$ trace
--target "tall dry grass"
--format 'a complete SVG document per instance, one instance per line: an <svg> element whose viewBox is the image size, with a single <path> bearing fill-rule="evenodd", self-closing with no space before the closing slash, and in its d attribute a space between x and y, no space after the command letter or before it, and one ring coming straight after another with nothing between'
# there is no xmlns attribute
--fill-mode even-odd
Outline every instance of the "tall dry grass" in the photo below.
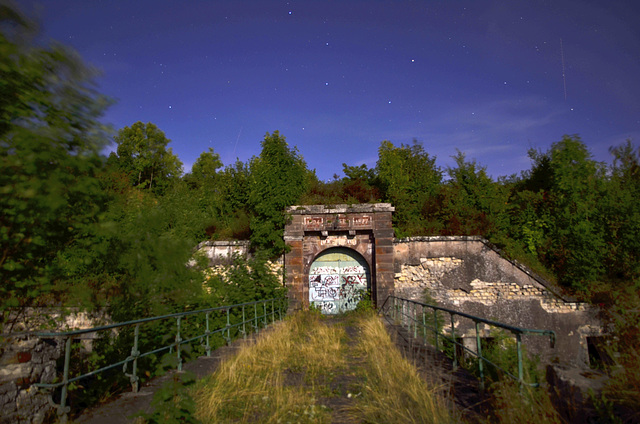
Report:
<svg viewBox="0 0 640 424"><path fill-rule="evenodd" d="M293 423L320 423L329 422L331 412L317 404L318 380L320 376L330 375L343 366L342 344L344 329L322 325L317 314L299 313L276 325L269 334L260 338L256 344L245 347L233 358L223 363L214 375L200 382L194 396L198 404L198 416L203 422L222 423L228 422Z"/></svg>
<svg viewBox="0 0 640 424"><path fill-rule="evenodd" d="M509 424L513 423L524 424L561 424L565 422L553 406L550 396L545 388L532 388L528 386L520 386L519 383L511 380L505 380L494 384L492 388L491 399L491 416L487 419L487 423L492 423Z"/></svg>
<svg viewBox="0 0 640 424"><path fill-rule="evenodd" d="M235 357L225 362L213 376L200 382L194 396L198 404L198 418L207 423L328 423L337 419L341 422L398 423L449 423L457 421L448 408L449 404L439 395L439 390L430 386L419 376L415 367L405 360L392 342L378 318L373 314L365 314L342 322L359 328L358 343L348 343L349 339L342 325L327 325L317 314L306 312L293 315L254 345L243 348ZM349 387L336 390L334 382L349 381ZM322 404L329 404L335 407L333 411Z"/></svg>
<svg viewBox="0 0 640 424"><path fill-rule="evenodd" d="M391 339L379 318L372 314L359 319L358 325L362 331L357 346L357 354L363 358L363 366L359 372L362 382L360 386L361 393L357 402L348 408L349 415L358 422L377 423L447 423L460 422L460 417L453 411L451 402L446 399L441 388L428 384L419 374L415 366L404 358Z"/></svg>

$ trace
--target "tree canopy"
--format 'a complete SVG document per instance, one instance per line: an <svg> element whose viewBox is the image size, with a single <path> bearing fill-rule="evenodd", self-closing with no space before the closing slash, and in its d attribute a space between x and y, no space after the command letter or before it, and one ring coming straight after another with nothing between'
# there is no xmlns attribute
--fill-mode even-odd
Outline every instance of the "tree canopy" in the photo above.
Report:
<svg viewBox="0 0 640 424"><path fill-rule="evenodd" d="M180 177L182 173L182 162L173 154L172 149L167 147L170 141L160 129L152 123L145 124L139 121L129 127L125 127L120 130L114 139L117 144L117 154L111 156L111 161L130 174L132 184L140 188L146 188L152 190L161 191L165 189L171 181Z"/></svg>
<svg viewBox="0 0 640 424"><path fill-rule="evenodd" d="M8 307L75 302L77 297L102 306L117 298L140 303L140 309L149 310L173 303L179 281L191 300L203 296L192 274L181 269L195 244L206 239L250 239L253 249L275 258L287 249L282 237L287 218L285 208L297 203L356 203L386 201L396 206L393 223L397 236L481 234L509 254L568 289L585 294L597 286L640 285L640 201L640 150L631 142L611 147L612 165L596 162L579 136L564 136L546 151L530 150L531 167L520 174L496 179L488 175L485 167L458 150L453 165L442 170L421 142L397 146L387 140L381 141L375 166L342 164L344 176L323 182L308 167L298 149L290 146L278 131L264 135L259 156L225 165L212 147L200 155L188 174L183 175L182 163L169 146L170 141L157 125L138 121L119 130L114 138L118 150L105 159L99 152L109 141L109 129L98 120L110 101L95 90L93 70L83 64L72 50L56 44L40 46L33 41L36 31L31 22L9 6L0 6L0 154L2 169L0 176L0 240L3 244L0 262L2 305Z"/></svg>
<svg viewBox="0 0 640 424"><path fill-rule="evenodd" d="M29 42L35 34L35 25L17 11L0 4L0 118L0 243L1 247L0 262L0 304L4 307L25 307L44 302L55 302L62 291L55 286L62 277L56 258L60 250L67 246L88 226L95 222L102 207L103 198L96 174L103 163L98 151L107 143L107 128L98 120L109 101L93 89L94 71L82 64L74 52L60 45L39 46Z"/></svg>
<svg viewBox="0 0 640 424"><path fill-rule="evenodd" d="M282 236L286 221L285 208L297 203L306 188L307 178L307 169L306 164L296 148L290 148L283 137L276 131L272 134L267 133L261 144L262 150L259 156L252 159L250 165L249 204L252 212L251 231L251 241L253 245L269 251L270 255L277 256L283 253L286 247Z"/></svg>

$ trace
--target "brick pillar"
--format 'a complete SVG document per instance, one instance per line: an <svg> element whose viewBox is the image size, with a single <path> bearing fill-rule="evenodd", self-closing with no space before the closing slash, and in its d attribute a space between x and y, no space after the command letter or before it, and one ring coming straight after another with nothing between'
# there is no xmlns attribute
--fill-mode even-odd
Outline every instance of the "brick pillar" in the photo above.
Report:
<svg viewBox="0 0 640 424"><path fill-rule="evenodd" d="M303 287L301 283L304 281L303 250L303 241L301 236L299 239L291 240L287 240L287 244L290 246L291 250L285 254L284 262L286 277L286 286L288 290L289 306L290 311L302 309L304 304L303 294Z"/></svg>
<svg viewBox="0 0 640 424"><path fill-rule="evenodd" d="M375 254L375 258L376 288L374 298L377 307L381 307L389 295L393 294L394 290L394 254L393 241L394 233L391 221L391 212L380 212L375 214L374 230Z"/></svg>

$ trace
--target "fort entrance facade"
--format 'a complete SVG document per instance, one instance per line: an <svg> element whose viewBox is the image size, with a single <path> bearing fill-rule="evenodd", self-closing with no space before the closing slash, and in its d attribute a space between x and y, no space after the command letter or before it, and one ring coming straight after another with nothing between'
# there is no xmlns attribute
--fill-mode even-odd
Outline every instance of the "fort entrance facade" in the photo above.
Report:
<svg viewBox="0 0 640 424"><path fill-rule="evenodd" d="M362 293L370 291L374 302L381 305L394 289L394 261L393 232L391 219L394 209L389 203L377 204L292 206L286 210L291 219L285 228L284 238L291 251L285 254L286 284L288 289L291 309L305 308L314 305L326 313L340 313L354 308Z"/></svg>

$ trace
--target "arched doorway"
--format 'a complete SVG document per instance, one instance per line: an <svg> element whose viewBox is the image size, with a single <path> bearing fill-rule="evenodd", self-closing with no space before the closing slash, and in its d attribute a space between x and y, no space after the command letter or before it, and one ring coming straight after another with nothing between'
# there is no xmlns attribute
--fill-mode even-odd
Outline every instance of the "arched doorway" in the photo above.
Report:
<svg viewBox="0 0 640 424"><path fill-rule="evenodd" d="M338 247L328 249L319 254L313 262L309 270L309 304L320 308L323 314L339 314L355 308L362 295L371 289L371 282L369 267L365 259L358 252L347 248Z"/></svg>

